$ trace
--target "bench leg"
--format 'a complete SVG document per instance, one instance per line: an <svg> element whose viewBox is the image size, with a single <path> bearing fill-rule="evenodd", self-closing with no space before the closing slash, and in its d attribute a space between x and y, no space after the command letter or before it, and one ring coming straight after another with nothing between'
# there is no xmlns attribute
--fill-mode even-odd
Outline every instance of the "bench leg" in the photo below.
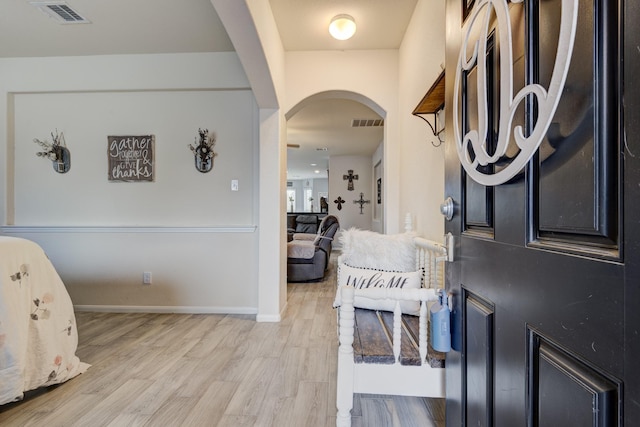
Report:
<svg viewBox="0 0 640 427"><path fill-rule="evenodd" d="M337 410L336 427L351 427L351 411L353 407L353 382L354 378L353 353L349 354L339 352L338 361L337 392Z"/></svg>
<svg viewBox="0 0 640 427"><path fill-rule="evenodd" d="M339 313L339 340L337 374L337 397L336 402L337 410L336 427L351 427L351 411L353 407L354 371L354 361L353 348L355 319L354 318L353 295L353 288L347 287L341 288L342 296L342 303Z"/></svg>

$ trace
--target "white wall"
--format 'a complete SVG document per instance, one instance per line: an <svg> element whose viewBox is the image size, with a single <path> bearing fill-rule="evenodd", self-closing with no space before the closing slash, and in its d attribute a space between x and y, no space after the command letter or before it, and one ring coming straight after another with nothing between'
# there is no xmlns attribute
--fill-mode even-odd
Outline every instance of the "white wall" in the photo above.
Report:
<svg viewBox="0 0 640 427"><path fill-rule="evenodd" d="M443 176L442 156L433 155L439 151L427 147L425 124L409 114L437 76L444 54L444 4L420 0L400 51L302 52L284 53L267 2L260 0L238 1L212 0L232 39L238 53L54 58L0 59L0 118L0 162L0 225L14 222L8 217L6 200L14 200L13 187L6 179L13 176L13 146L7 143L15 139L10 98L12 93L96 92L234 89L252 89L258 105L257 120L250 124L256 144L251 161L260 176L254 174L252 224L246 227L154 228L115 228L76 227L14 228L9 231L41 241L52 257L74 281L72 292L89 305L93 300L118 305L180 304L184 307L203 307L228 311L259 310L258 320L278 320L286 302L285 224L282 213L286 210L285 174L286 158L284 113L311 95L327 91L340 91L361 95L376 104L385 114L385 153L386 233L403 229L404 213L410 210L416 218L417 227L433 238L439 237L443 228L440 216L431 214L442 198L442 187L434 184L425 189L425 182L435 182ZM153 248L148 254L154 265L141 263L130 270L90 268L110 265L108 258L118 256L124 247L123 255ZM139 267L161 271L168 265L173 265L177 264L189 266L162 277L154 273L154 286L140 287ZM89 260L88 249L96 239L101 244L99 253L105 260ZM86 267L90 272L78 277L72 271ZM238 264L244 268L240 276L235 275ZM139 246L128 251L131 239ZM260 239L256 237L255 224L259 225ZM233 246L238 252L220 250ZM73 156L72 171L78 166ZM249 71L250 79L245 74L243 66ZM257 269L248 268L257 261Z"/></svg>
<svg viewBox="0 0 640 427"><path fill-rule="evenodd" d="M406 210L416 210L418 223L437 224L421 212L422 205L406 196L402 206L400 202L401 186L420 182L421 171L411 169L405 173L401 160L402 129L408 119L419 120L410 116L410 112L429 86L423 87L426 72L425 63L439 64L444 56L444 4L427 0L419 0L414 18L400 53L396 51L284 52L268 2L263 0L233 1L212 0L247 71L260 109L274 109L260 112L260 258L259 290L260 298L258 320L276 320L286 304L285 258L286 248L284 216L286 209L286 154L285 143L286 125L283 116L306 99L318 93L337 91L367 104L383 114L385 119L385 169L384 192L386 196L384 210L385 232L398 232L403 229ZM442 158L433 160L433 175L443 170ZM275 223L279 225L280 245L274 243L276 233L270 233ZM415 128L405 136L412 139L420 133ZM400 109L398 98L408 94L410 101L405 100ZM431 198L425 200L428 213L435 198ZM279 201L274 195L279 174ZM273 86L273 90L259 90L263 86ZM246 11L247 6L250 10L251 21ZM427 231L429 236L440 232ZM256 32L261 40L253 39Z"/></svg>
<svg viewBox="0 0 640 427"><path fill-rule="evenodd" d="M400 120L398 114L398 50L379 50L375 51L332 51L286 52L286 97L285 110L288 114L306 100L318 94L336 97L345 97L365 103L384 117L385 121L385 173L387 178L384 183L384 190L386 195L385 214L386 228L387 232L398 232L403 225L399 210L400 150ZM330 185L331 198L337 197Z"/></svg>
<svg viewBox="0 0 640 427"><path fill-rule="evenodd" d="M444 3L425 0L419 0L400 51L286 52L286 102L285 111L289 111L308 98L318 94L342 91L366 97L384 110L385 122L383 191L385 198L384 213L384 227L376 224L376 229L390 233L401 232L404 228L405 213L411 213L414 220L414 228L422 235L440 241L444 230L443 220L439 213L439 204L444 198L444 147L435 148L430 144L435 137L429 134L429 128L422 120L410 114L440 73L440 64L444 62Z"/></svg>
<svg viewBox="0 0 640 427"><path fill-rule="evenodd" d="M403 219L406 213L411 213L414 223L414 229L423 236L438 241L442 241L444 230L444 221L439 212L439 206L444 197L444 144L438 148L433 147L431 141L437 142L427 124L410 114L423 97L441 72L440 64L444 62L445 20L445 3L426 0L418 0L410 25L407 30L399 54L399 102L401 137L400 213Z"/></svg>
<svg viewBox="0 0 640 427"><path fill-rule="evenodd" d="M259 209L256 218L258 225L259 244L256 248L259 263L258 286L259 301L257 321L279 321L287 300L286 261L286 223L283 213L286 208L286 131L284 113L280 108L285 77L284 66L284 52L269 2L264 0L231 1L227 0L211 0L229 35L246 73L260 110L258 116L259 154L259 193L257 198Z"/></svg>
<svg viewBox="0 0 640 427"><path fill-rule="evenodd" d="M252 225L253 153L253 134L251 126L241 126L255 120L255 104L250 90L236 91L174 91L43 93L17 94L13 96L14 103L15 157L14 161L15 225L78 226L187 226ZM108 181L107 135L141 135L154 134L154 182L128 182ZM54 172L49 161L34 155L41 148L32 142L34 138L51 140L50 133L56 129L63 133L72 159L70 172L63 174ZM207 173L198 172L194 166L194 156L187 145L197 145L199 128L206 128L216 137L213 169ZM231 179L238 179L240 191L230 192Z"/></svg>
<svg viewBox="0 0 640 427"><path fill-rule="evenodd" d="M339 220L341 231L354 227L367 230L372 230L372 214L375 198L373 191L371 156L331 156L329 160L329 189L331 200L329 204L329 213L336 216ZM347 189L348 182L342 178L347 174L349 170L353 170L353 175L358 175L358 179L353 181L354 188L351 192ZM360 199L360 192L364 194L363 199L371 201L363 206L362 214L360 214L360 205L353 202ZM341 210L337 210L337 204L332 202L340 196L345 201Z"/></svg>
<svg viewBox="0 0 640 427"><path fill-rule="evenodd" d="M1 163L2 233L31 238L44 247L65 282L75 305L125 310L256 313L258 308L256 231L258 178L257 107L236 54L137 55L96 57L5 59L0 62L0 114L8 119L0 122L0 152L6 153ZM156 177L152 183L116 183L107 181L107 135L154 134ZM32 138L45 139L56 129L63 131L71 156L71 170L65 175L53 173L50 162L34 155L38 149ZM196 171L188 144L194 142L198 127L206 127L217 136L214 169L206 175ZM153 285L142 285L142 271L153 272ZM231 192L230 179L239 179L240 191Z"/></svg>
<svg viewBox="0 0 640 427"><path fill-rule="evenodd" d="M281 115L278 154L265 159L266 149L275 149L272 141L266 141L261 130L261 175L267 168L280 172L280 219L286 210L286 195L285 172L286 160L284 116L313 95L336 91L366 104L383 114L385 119L384 210L384 232L393 233L403 230L405 213L411 210L416 218L416 225L428 237L439 239L443 230L442 219L434 215L441 200L443 184L433 184L439 179L443 183L443 156L424 151L412 152L413 147L419 144L424 134L418 119L409 114L438 74L437 69L444 57L444 3L427 0L418 0L412 21L400 51L284 52L276 35L277 31L266 0L248 0L252 12L278 96ZM286 248L284 238L280 242L279 251L266 254L271 240L265 237L261 228L260 251L260 311L272 313L275 305L268 302L279 298L280 308L286 305L285 258ZM228 18L238 13L221 13L220 6L243 3L220 0L212 0L225 25L239 54L247 63L255 56L241 48L243 40L237 41L233 33L241 32L245 25L236 25ZM268 212L267 216L261 215L260 224L278 223L274 207L261 201L273 200L273 182L267 187L265 177L261 176L260 212ZM412 198L410 191L424 192L425 182L432 182L425 196ZM279 271L271 267L278 256L280 260ZM418 154L425 154L425 160L412 160L409 156L419 159ZM411 161L411 167L405 170L404 161ZM275 292L275 282L279 279L279 292ZM284 227L281 222L280 231L284 237ZM259 105L262 109L261 97L257 95ZM421 163L421 167L416 167L415 162ZM428 73L432 69L433 79Z"/></svg>

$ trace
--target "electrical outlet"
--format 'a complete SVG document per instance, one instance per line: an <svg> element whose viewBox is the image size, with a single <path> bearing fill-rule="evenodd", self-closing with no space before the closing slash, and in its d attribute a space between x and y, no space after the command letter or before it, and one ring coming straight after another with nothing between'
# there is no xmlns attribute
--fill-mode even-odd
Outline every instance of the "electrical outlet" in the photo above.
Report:
<svg viewBox="0 0 640 427"><path fill-rule="evenodd" d="M234 191L239 191L239 181L237 179L233 179L231 182L231 190Z"/></svg>
<svg viewBox="0 0 640 427"><path fill-rule="evenodd" d="M150 272L144 272L143 275L143 284L151 284L152 282L152 273Z"/></svg>

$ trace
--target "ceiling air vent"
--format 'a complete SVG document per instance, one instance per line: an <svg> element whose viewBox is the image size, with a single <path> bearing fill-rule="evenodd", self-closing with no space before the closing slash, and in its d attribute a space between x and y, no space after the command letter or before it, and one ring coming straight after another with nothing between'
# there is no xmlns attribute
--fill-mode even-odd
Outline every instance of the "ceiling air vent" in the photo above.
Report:
<svg viewBox="0 0 640 427"><path fill-rule="evenodd" d="M81 16L81 15L70 7L66 2L60 1L46 1L42 2L30 2L30 4L37 8L47 15L64 24L75 24L90 23L90 21Z"/></svg>
<svg viewBox="0 0 640 427"><path fill-rule="evenodd" d="M384 126L384 120L382 119L353 119L352 122L351 127L380 127Z"/></svg>

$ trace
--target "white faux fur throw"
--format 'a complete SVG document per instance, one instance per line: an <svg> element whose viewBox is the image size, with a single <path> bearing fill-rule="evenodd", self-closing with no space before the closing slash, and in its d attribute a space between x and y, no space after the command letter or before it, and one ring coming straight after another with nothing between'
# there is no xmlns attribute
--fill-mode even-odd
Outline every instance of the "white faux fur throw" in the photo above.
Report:
<svg viewBox="0 0 640 427"><path fill-rule="evenodd" d="M370 268L381 270L401 272L410 272L416 270L416 251L414 241L415 233L409 233L389 235L353 228L341 232L342 254L341 261L353 267Z"/></svg>

